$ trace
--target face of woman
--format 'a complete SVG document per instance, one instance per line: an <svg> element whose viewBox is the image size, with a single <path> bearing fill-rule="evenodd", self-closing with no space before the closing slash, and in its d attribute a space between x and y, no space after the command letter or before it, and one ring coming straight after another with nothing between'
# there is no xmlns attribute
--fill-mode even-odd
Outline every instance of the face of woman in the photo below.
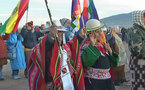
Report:
<svg viewBox="0 0 145 90"><path fill-rule="evenodd" d="M101 41L102 31L102 29L98 29L100 30L94 31L97 41Z"/></svg>
<svg viewBox="0 0 145 90"><path fill-rule="evenodd" d="M29 26L28 27L27 25L27 29L30 30L33 28Z"/></svg>

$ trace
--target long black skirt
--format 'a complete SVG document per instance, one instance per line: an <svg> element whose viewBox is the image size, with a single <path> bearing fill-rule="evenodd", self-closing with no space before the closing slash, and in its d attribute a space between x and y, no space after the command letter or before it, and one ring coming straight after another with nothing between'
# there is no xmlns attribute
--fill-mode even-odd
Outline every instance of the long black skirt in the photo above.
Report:
<svg viewBox="0 0 145 90"><path fill-rule="evenodd" d="M109 79L103 80L93 79L89 78L85 78L85 90L115 90L115 87L113 83L111 78Z"/></svg>

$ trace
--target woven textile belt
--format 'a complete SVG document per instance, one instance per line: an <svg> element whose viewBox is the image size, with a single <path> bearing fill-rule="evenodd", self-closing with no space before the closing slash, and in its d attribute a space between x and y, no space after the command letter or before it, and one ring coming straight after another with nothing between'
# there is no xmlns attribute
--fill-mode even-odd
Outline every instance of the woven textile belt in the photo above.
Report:
<svg viewBox="0 0 145 90"><path fill-rule="evenodd" d="M100 69L92 68L89 68L85 69L85 77L96 79L100 79L101 80L106 79L110 79L111 77L110 73L109 72L110 69Z"/></svg>

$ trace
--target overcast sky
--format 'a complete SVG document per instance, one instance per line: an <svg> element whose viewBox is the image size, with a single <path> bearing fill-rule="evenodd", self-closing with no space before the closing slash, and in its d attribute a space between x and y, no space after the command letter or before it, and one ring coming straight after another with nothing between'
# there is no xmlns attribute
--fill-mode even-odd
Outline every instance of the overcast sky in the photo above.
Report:
<svg viewBox="0 0 145 90"><path fill-rule="evenodd" d="M102 18L118 14L123 13L127 13L131 12L135 10L145 10L145 0L94 0L94 3L96 7L99 17L100 18ZM28 19L29 21L33 20L35 25L39 25L44 23L49 20L48 14L47 11L44 0L30 0L29 7L29 15ZM51 11L52 15L52 19L60 19L64 17L69 18L71 18L71 10L72 0L48 0L48 5ZM13 10L19 1L20 0L1 0L0 7L0 22L4 23L6 20L11 14ZM21 26L25 24L26 20L26 13L25 13L21 21L19 26ZM83 0L80 0L80 2L82 10L83 10Z"/></svg>

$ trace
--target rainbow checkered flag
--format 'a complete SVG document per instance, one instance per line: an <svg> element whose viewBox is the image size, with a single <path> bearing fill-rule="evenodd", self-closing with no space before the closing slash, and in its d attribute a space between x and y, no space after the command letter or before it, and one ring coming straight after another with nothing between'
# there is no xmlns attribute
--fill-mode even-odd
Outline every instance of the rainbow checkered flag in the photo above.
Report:
<svg viewBox="0 0 145 90"><path fill-rule="evenodd" d="M72 0L72 5L71 16L71 20L72 18L71 23L72 27L76 34L79 30L80 28L80 23L81 9L79 0Z"/></svg>
<svg viewBox="0 0 145 90"><path fill-rule="evenodd" d="M99 21L99 18L94 4L93 0L84 0L84 4L83 11L81 17L80 24L81 22L81 27L84 27L82 26L87 24L85 23L90 19L98 19Z"/></svg>

